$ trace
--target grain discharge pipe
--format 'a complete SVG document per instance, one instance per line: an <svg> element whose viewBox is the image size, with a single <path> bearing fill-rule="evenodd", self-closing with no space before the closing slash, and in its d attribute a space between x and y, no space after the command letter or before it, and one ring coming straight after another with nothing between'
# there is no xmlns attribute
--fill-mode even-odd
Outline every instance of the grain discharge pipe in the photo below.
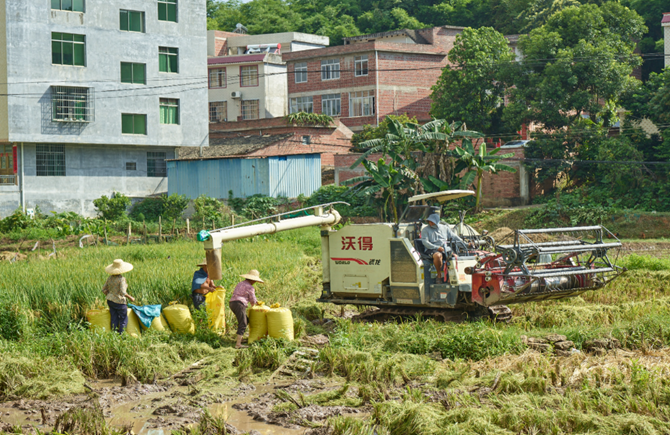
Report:
<svg viewBox="0 0 670 435"><path fill-rule="evenodd" d="M221 256L221 247L224 242L253 237L258 235L275 233L295 229L314 226L320 226L322 230L322 247L328 247L327 235L332 226L338 223L342 217L334 208L324 213L323 206L314 206L315 215L287 219L276 222L263 223L246 226L231 227L208 232L200 238L203 242L206 253L207 267L210 279L215 280L222 279ZM327 250L321 254L324 258L323 264L327 265L329 261L329 254ZM324 281L326 277L326 266L324 266ZM327 240L323 240L325 232Z"/></svg>

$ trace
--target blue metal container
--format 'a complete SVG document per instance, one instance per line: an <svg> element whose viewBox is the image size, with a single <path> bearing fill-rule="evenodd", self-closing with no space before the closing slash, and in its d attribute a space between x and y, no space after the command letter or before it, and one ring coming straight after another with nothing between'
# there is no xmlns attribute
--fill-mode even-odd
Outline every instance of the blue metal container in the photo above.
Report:
<svg viewBox="0 0 670 435"><path fill-rule="evenodd" d="M299 155L277 156L262 158L223 158L196 160L173 160L167 162L168 180L168 194L183 194L190 198L194 199L203 194L217 199L227 199L231 189L235 198L243 198L256 194L261 194L274 197L283 196L294 198L301 194L308 196L321 187L321 159L319 154L303 154Z"/></svg>

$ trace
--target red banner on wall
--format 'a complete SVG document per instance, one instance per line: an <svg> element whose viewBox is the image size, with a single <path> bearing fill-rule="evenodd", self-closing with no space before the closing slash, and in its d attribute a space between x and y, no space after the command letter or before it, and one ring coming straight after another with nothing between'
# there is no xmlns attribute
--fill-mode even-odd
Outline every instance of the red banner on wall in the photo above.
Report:
<svg viewBox="0 0 670 435"><path fill-rule="evenodd" d="M13 171L15 175L16 175L18 171L17 158L17 145L13 146Z"/></svg>

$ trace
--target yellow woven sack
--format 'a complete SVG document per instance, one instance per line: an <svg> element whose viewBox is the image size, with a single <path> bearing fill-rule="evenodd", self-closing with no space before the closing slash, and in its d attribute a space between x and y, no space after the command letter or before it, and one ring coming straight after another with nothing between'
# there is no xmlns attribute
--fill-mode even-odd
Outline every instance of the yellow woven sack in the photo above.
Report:
<svg viewBox="0 0 670 435"><path fill-rule="evenodd" d="M265 305L261 301L258 304L248 309L249 325L249 332L248 343L250 344L258 340L266 337L268 333L268 325L266 315L266 313L271 309Z"/></svg>
<svg viewBox="0 0 670 435"><path fill-rule="evenodd" d="M134 337L139 337L141 334L140 323L139 319L135 313L131 308L128 308L127 311L128 323L126 328L124 332Z"/></svg>
<svg viewBox="0 0 670 435"><path fill-rule="evenodd" d="M224 288L220 286L217 286L215 291L206 294L206 306L209 322L209 327L212 331L225 333L226 326L225 317L225 300L226 292Z"/></svg>
<svg viewBox="0 0 670 435"><path fill-rule="evenodd" d="M184 305L173 302L168 307L163 308L163 313L172 331L190 334L195 334L195 325L188 307Z"/></svg>
<svg viewBox="0 0 670 435"><path fill-rule="evenodd" d="M159 317L154 318L149 329L140 322L140 326L143 332L148 329L159 331L165 331L170 332L169 326L162 312Z"/></svg>
<svg viewBox="0 0 670 435"><path fill-rule="evenodd" d="M293 318L290 309L278 307L270 309L267 313L267 319L268 335L273 338L284 338L288 340L294 340Z"/></svg>
<svg viewBox="0 0 670 435"><path fill-rule="evenodd" d="M91 329L97 329L100 331L108 332L111 331L111 317L109 309L91 309L86 312L86 316L88 321L91 325Z"/></svg>

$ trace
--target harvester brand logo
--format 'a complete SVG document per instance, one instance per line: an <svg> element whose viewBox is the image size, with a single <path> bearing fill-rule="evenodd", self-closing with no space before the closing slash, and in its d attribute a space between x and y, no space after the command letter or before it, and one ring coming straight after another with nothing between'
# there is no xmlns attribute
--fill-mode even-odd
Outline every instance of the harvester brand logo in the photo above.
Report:
<svg viewBox="0 0 670 435"><path fill-rule="evenodd" d="M332 259L335 263L336 264L350 264L352 261L360 265L380 265L382 260L378 259L371 259L367 262L361 259L355 258L332 258Z"/></svg>
<svg viewBox="0 0 670 435"><path fill-rule="evenodd" d="M360 250L364 251L373 249L373 244L372 237L355 237L351 236L349 237L342 237L342 250Z"/></svg>

